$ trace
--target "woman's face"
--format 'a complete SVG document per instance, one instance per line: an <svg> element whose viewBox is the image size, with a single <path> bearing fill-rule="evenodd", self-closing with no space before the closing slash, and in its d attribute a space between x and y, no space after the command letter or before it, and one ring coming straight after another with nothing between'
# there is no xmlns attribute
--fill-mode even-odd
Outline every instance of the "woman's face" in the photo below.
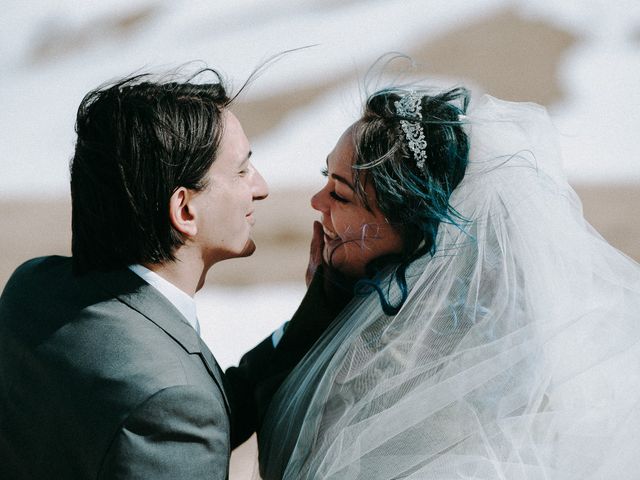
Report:
<svg viewBox="0 0 640 480"><path fill-rule="evenodd" d="M372 184L365 179L365 191L371 210L367 210L355 192L353 184L353 175L352 164L355 154L352 137L353 125L345 131L332 151L327 158L327 184L311 198L311 206L322 214L321 221L324 231L323 260L346 275L353 277L365 277L365 266L372 260L383 255L401 252L403 243L400 233L388 223L377 205L376 194Z"/></svg>

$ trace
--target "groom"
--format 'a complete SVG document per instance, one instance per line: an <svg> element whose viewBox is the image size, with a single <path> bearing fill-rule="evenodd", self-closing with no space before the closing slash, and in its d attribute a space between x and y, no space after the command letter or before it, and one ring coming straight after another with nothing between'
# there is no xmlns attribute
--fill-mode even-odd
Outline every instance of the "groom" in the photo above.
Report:
<svg viewBox="0 0 640 480"><path fill-rule="evenodd" d="M89 93L80 104L76 123L77 141L71 168L72 218L72 258L46 257L32 260L17 268L0 298L0 479L228 478L229 451L251 435L280 381L322 331L333 312L314 299L312 308L301 306L278 344L271 336L243 357L240 365L223 373L201 337L193 296L200 289L211 266L223 260L251 255L256 247L251 239L255 203L268 195L266 183L250 161L251 147L237 118L228 109L230 101L221 83L155 82L144 74ZM313 282L309 294L319 291Z"/></svg>

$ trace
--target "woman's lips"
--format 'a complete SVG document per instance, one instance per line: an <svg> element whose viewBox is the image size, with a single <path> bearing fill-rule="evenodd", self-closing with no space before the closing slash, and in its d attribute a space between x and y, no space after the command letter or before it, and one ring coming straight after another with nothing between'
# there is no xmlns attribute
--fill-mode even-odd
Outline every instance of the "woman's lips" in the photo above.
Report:
<svg viewBox="0 0 640 480"><path fill-rule="evenodd" d="M331 258L334 252L342 243L342 239L334 232L323 225L324 240L323 257L325 262L330 263Z"/></svg>
<svg viewBox="0 0 640 480"><path fill-rule="evenodd" d="M331 241L336 241L334 240L338 239L338 235L334 232L328 229L324 226L323 227L323 231L326 238Z"/></svg>

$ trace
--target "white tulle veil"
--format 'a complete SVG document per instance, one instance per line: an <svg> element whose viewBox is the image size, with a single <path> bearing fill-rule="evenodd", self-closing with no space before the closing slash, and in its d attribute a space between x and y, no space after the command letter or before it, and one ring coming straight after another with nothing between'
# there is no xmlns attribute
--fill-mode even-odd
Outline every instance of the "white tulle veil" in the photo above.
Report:
<svg viewBox="0 0 640 480"><path fill-rule="evenodd" d="M261 469L265 479L510 479L640 479L640 266L608 244L583 218L580 202L563 174L555 131L544 109L534 104L505 102L485 96L467 115L471 159L464 178L449 201L467 222L440 225L434 256L416 260L408 270L409 297L397 315L385 316L375 293L353 301L287 379L274 398L259 437Z"/></svg>

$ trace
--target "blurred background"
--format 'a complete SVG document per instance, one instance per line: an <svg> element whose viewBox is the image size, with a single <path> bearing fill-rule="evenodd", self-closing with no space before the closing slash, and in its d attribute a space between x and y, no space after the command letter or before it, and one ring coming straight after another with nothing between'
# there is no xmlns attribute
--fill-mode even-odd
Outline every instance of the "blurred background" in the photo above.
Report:
<svg viewBox="0 0 640 480"><path fill-rule="evenodd" d="M487 93L504 99L545 104L558 128L567 176L583 201L585 216L608 241L634 259L640 260L640 4L635 0L255 0L214 1L107 0L95 3L76 0L0 0L0 149L0 289L16 265L33 256L70 253L70 213L68 163L73 151L75 110L86 92L107 80L140 71L164 71L191 61L218 69L238 89L255 68L278 52L307 45L317 46L287 55L264 72L242 96L234 108L252 142L254 162L271 186L271 196L257 207L255 237L258 249L252 258L225 262L212 268L206 286L196 297L205 339L223 367L236 363L242 353L291 316L304 292L303 279L314 211L309 207L309 196L323 185L320 169L342 131L357 118L366 89L363 79L369 67L383 54L394 51L409 55L416 63L410 80L441 87L465 85L477 95ZM250 442L233 456L232 479L251 478L255 468L255 444Z"/></svg>

